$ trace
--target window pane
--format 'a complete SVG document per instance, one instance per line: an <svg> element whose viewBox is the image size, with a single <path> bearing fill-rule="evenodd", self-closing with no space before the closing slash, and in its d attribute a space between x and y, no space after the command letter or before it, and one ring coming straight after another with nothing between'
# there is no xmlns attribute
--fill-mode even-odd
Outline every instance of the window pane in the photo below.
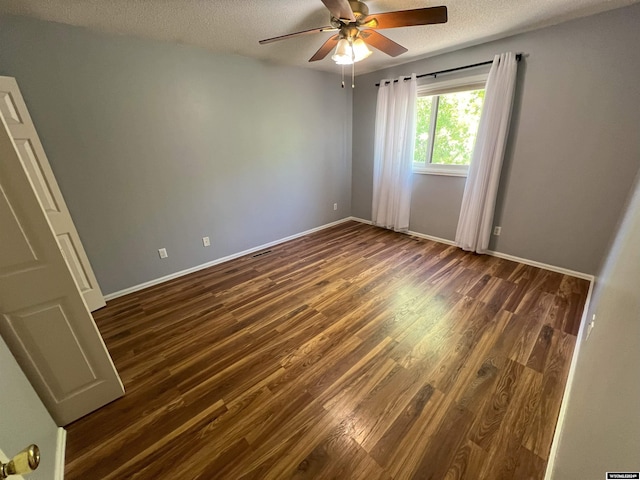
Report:
<svg viewBox="0 0 640 480"><path fill-rule="evenodd" d="M415 146L414 161L423 163L427 160L427 156L429 140L429 131L433 96L422 96L417 98L417 117L416 140Z"/></svg>
<svg viewBox="0 0 640 480"><path fill-rule="evenodd" d="M484 89L440 95L435 133L435 140L432 160L434 164L459 165L466 165L470 164L478 128L484 96Z"/></svg>

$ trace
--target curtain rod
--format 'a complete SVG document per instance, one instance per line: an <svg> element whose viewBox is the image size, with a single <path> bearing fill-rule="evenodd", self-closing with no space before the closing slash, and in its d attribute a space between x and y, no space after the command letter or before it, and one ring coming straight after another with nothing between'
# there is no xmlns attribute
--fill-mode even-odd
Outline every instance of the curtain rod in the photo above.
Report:
<svg viewBox="0 0 640 480"><path fill-rule="evenodd" d="M477 67L492 64L494 60L489 60L491 61L487 61L468 65L434 72L417 75L416 78L422 78L428 76L433 76L434 78L438 75ZM520 61L523 55L522 53L516 53L516 61ZM395 79L392 83L397 83L399 79ZM376 83L375 86L379 87L381 83ZM404 80L410 79L412 77L405 77ZM391 83L390 80L384 83Z"/></svg>

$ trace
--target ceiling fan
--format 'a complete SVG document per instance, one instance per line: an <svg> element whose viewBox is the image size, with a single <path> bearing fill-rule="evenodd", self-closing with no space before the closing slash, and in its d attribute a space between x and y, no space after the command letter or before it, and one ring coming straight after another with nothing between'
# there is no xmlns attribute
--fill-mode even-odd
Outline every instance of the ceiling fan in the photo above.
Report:
<svg viewBox="0 0 640 480"><path fill-rule="evenodd" d="M309 60L309 62L319 61L325 58L335 46L336 50L332 58L338 65L352 64L365 58L371 54L367 44L393 57L403 54L407 49L376 31L383 29L444 23L447 23L447 6L440 6L382 13L370 15L368 7L363 2L354 0L321 0L330 12L330 25L284 35L258 41L261 45L299 36L330 31L339 32L327 40Z"/></svg>

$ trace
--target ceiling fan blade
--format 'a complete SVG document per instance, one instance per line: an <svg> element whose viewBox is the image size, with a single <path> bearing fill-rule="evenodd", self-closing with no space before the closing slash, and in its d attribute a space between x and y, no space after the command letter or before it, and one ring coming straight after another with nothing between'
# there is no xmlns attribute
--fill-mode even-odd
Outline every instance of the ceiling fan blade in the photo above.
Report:
<svg viewBox="0 0 640 480"><path fill-rule="evenodd" d="M359 34L367 44L385 53L390 56L395 57L408 51L406 48L393 41L387 37L372 30L363 31Z"/></svg>
<svg viewBox="0 0 640 480"><path fill-rule="evenodd" d="M282 40L308 34L319 33L329 31L333 31L338 30L334 27L330 25L327 26L306 30L288 34L267 39L261 40L260 39L259 44L266 44L281 40Z"/></svg>
<svg viewBox="0 0 640 480"><path fill-rule="evenodd" d="M377 26L369 26L368 28L384 29L402 27L446 23L448 18L446 6L438 6L418 9L399 11L370 15L363 20L365 24L374 19L378 22Z"/></svg>
<svg viewBox="0 0 640 480"><path fill-rule="evenodd" d="M348 20L351 22L355 22L356 20L355 16L348 1L349 0L322 0L323 4L327 7L333 17L343 20Z"/></svg>
<svg viewBox="0 0 640 480"><path fill-rule="evenodd" d="M321 60L326 57L329 52L337 45L339 39L339 35L335 35L328 39L320 48L308 61L311 62Z"/></svg>

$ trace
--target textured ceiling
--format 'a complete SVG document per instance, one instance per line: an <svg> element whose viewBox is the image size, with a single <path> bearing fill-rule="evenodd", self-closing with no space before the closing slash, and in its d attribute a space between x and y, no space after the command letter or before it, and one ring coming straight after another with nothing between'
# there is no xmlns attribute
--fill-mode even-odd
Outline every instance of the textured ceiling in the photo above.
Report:
<svg viewBox="0 0 640 480"><path fill-rule="evenodd" d="M325 32L263 45L258 45L258 40L328 24L329 13L319 0L26 0L0 0L0 14L6 13L22 15L109 32L170 41L199 46L213 51L232 53L285 64L336 72L338 68L330 59L330 55L322 61L311 63L307 61L332 33ZM408 52L394 59L378 51L357 65L356 73L365 73L431 55L588 15L636 3L640 0L371 0L366 2L371 13L444 5L448 7L449 22L442 25L420 26L379 31L407 48Z"/></svg>

